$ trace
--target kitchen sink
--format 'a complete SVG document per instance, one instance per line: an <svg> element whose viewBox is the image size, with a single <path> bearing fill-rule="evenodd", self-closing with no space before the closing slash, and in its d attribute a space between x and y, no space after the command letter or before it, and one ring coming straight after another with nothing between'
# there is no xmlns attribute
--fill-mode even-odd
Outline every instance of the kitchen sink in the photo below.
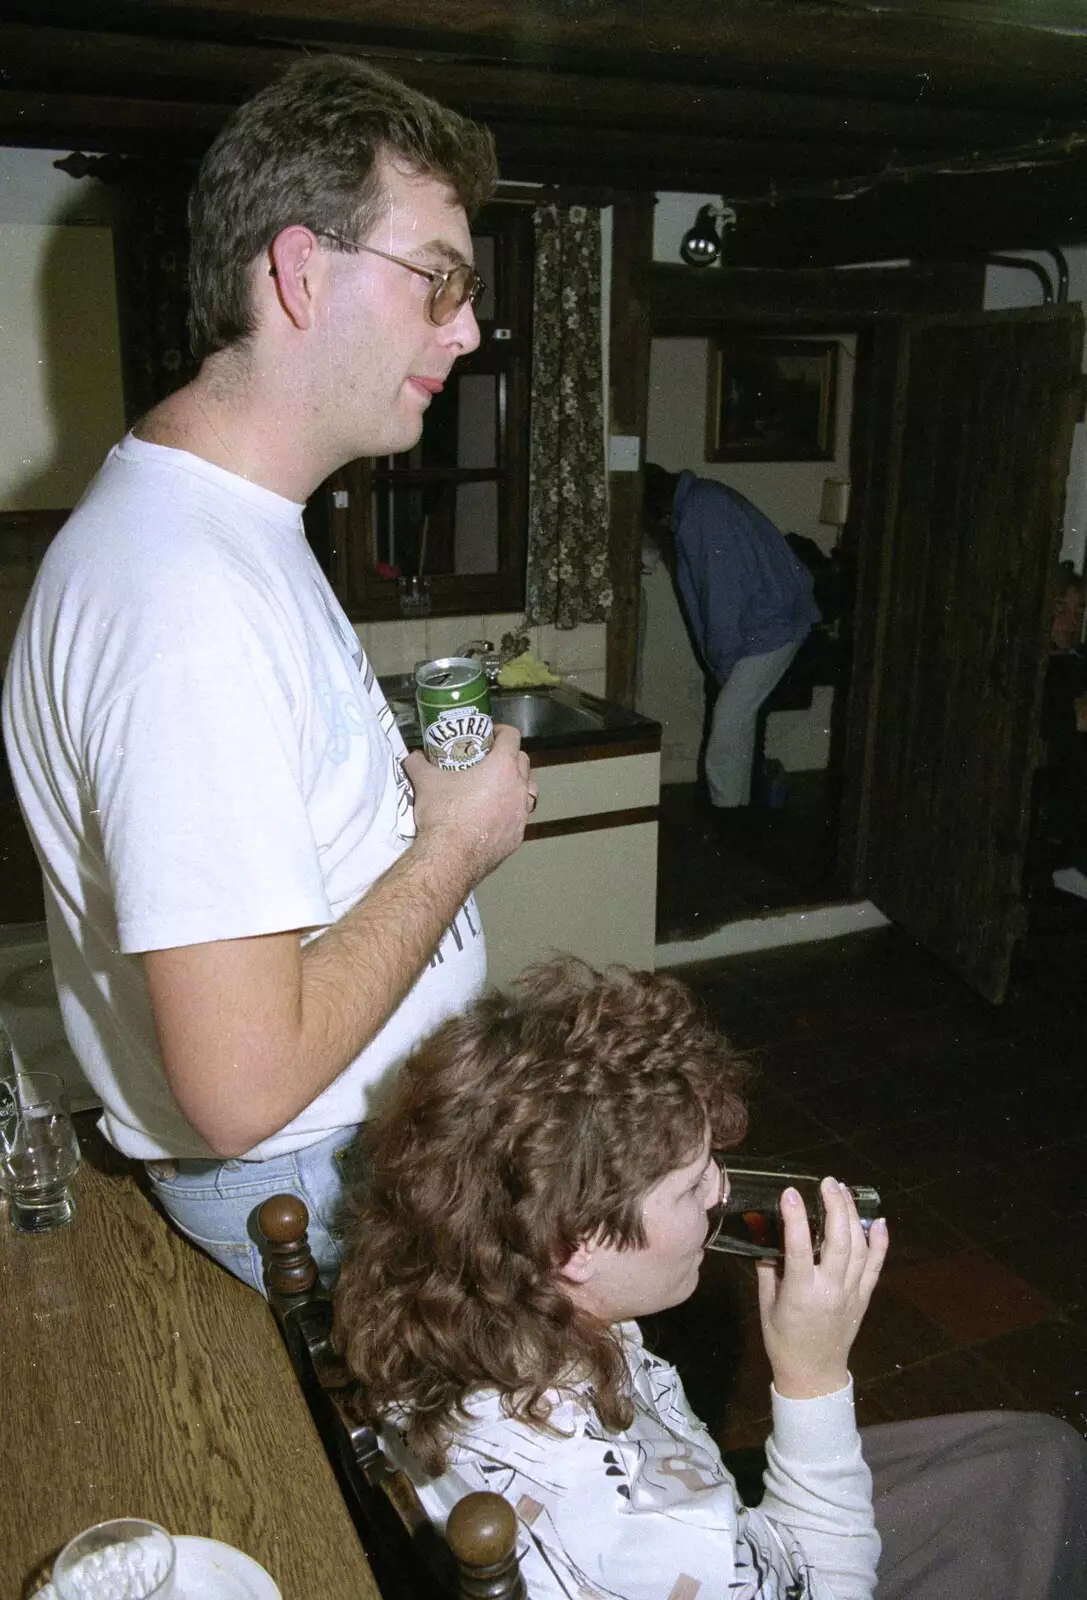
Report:
<svg viewBox="0 0 1087 1600"><path fill-rule="evenodd" d="M604 726L604 717L590 706L547 689L532 690L499 690L490 692L491 708L494 721L512 725L520 730L523 738L558 736L600 729Z"/></svg>
<svg viewBox="0 0 1087 1600"><path fill-rule="evenodd" d="M494 720L517 728L529 747L553 750L567 745L591 745L615 743L649 735L659 738L659 725L634 712L595 697L570 683L553 687L528 687L521 689L492 688L489 695ZM421 741L415 702L415 681L410 674L385 675L379 680L408 748L419 748Z"/></svg>

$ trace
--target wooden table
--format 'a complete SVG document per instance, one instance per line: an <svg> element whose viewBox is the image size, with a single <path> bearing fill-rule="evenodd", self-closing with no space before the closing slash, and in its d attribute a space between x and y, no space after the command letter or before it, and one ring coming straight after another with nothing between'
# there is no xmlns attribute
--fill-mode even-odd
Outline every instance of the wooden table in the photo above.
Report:
<svg viewBox="0 0 1087 1600"><path fill-rule="evenodd" d="M379 1600L378 1592L267 1305L255 1292L233 1279L174 1233L134 1181L132 1165L111 1151L84 1116L78 1120L85 1159L74 1186L78 1214L71 1225L41 1238L15 1233L0 1203L0 1600L21 1600L72 1534L101 1520L127 1515L153 1519L175 1533L215 1538L246 1551L272 1575L286 1600Z"/></svg>

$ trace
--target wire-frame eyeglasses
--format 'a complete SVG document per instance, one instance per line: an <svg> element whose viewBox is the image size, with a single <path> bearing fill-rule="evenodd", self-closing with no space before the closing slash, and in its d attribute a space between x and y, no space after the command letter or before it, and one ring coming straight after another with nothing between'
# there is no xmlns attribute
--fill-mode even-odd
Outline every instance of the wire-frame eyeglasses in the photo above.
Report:
<svg viewBox="0 0 1087 1600"><path fill-rule="evenodd" d="M442 327L453 321L466 301L474 310L485 291L485 282L472 265L462 262L446 270L422 266L407 259L373 247L347 240L336 234L322 230L321 236L347 251L357 251L374 254L429 280L430 286L425 302L425 312L431 323Z"/></svg>

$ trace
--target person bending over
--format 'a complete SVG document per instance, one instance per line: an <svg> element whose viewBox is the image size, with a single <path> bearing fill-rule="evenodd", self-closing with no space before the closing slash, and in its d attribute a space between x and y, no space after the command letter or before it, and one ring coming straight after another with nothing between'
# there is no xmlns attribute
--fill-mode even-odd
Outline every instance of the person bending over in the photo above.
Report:
<svg viewBox="0 0 1087 1600"><path fill-rule="evenodd" d="M718 685L703 761L711 804L724 810L749 804L759 709L776 687L821 614L813 596L813 578L776 526L737 491L714 479L700 478L690 472L670 473L652 462L644 468L643 530L649 543L661 553L672 573L693 638L703 663Z"/></svg>
<svg viewBox="0 0 1087 1600"><path fill-rule="evenodd" d="M713 1152L735 1144L745 1129L741 1060L676 979L617 968L601 974L570 959L531 969L510 996L490 994L441 1027L407 1062L384 1114L364 1132L370 1165L336 1294L336 1341L383 1423L384 1448L409 1474L437 1526L463 1494L482 1487L505 1494L519 1517L519 1552L529 1595L638 1600L852 1600L874 1594L882 1534L881 1595L931 1599L1082 1594L1087 1560L1087 1445L1055 1418L982 1414L856 1430L848 1356L886 1256L889 1232L881 1219L865 1237L850 1195L831 1178L824 1180L825 1243L816 1261L800 1199L784 1191L785 1266L758 1265L759 1314L774 1381L762 1503L746 1507L711 1435L690 1409L676 1371L645 1349L636 1318L684 1302L696 1289L710 1211L728 1181Z"/></svg>

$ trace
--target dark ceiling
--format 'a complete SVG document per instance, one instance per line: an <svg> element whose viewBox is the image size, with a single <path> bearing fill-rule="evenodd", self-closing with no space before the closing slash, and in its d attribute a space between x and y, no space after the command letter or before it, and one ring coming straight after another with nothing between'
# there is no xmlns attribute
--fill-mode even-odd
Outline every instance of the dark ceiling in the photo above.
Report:
<svg viewBox="0 0 1087 1600"><path fill-rule="evenodd" d="M341 48L375 57L406 79L491 124L505 176L600 190L685 189L721 194L739 213L731 244L738 263L789 266L908 255L944 257L1087 240L1087 0L625 0L249 0L94 0L6 0L0 30L0 142L169 155L198 152L233 106L301 49Z"/></svg>

